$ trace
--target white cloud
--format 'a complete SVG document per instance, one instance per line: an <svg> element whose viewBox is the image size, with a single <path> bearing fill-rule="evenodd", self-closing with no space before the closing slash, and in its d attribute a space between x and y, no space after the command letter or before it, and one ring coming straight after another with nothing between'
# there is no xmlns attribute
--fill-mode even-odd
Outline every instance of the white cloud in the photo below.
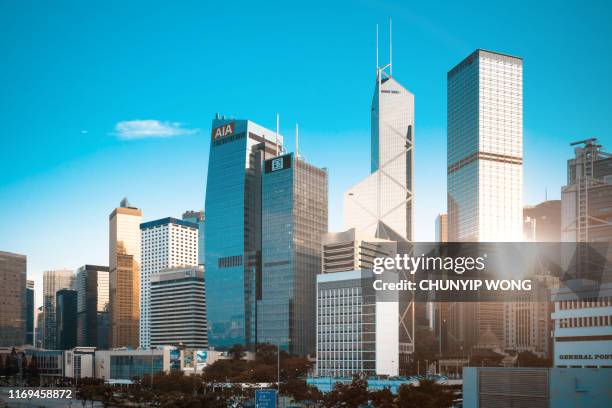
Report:
<svg viewBox="0 0 612 408"><path fill-rule="evenodd" d="M191 129L183 128L181 123L177 122L172 122L149 119L150 120L140 120L122 121L116 124L114 134L123 139L134 139L160 137L171 137L197 133L199 129Z"/></svg>

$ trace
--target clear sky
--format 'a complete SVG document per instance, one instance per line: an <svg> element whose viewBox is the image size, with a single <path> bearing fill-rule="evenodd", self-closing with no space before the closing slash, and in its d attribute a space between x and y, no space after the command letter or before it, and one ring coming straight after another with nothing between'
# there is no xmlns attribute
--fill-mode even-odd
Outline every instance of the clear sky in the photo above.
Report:
<svg viewBox="0 0 612 408"><path fill-rule="evenodd" d="M0 249L28 255L28 276L36 280L39 297L43 270L108 262L108 215L124 196L143 210L145 221L168 216L179 217L184 210L203 208L211 120L216 111L237 118L248 118L273 129L278 111L289 150L293 150L294 122L300 123L300 149L311 163L328 167L330 176L330 229L342 229L342 191L369 174L369 113L375 77L375 23L381 24L381 49L386 50L388 17L393 17L394 77L415 94L415 181L416 239L426 241L434 238L434 217L446 208L446 72L476 48L483 48L524 57L524 115L525 205L543 201L546 188L549 198L558 198L565 179L565 160L573 154L568 142L595 136L612 151L612 3L605 1L446 1L391 1L225 2L52 1L0 0Z"/></svg>

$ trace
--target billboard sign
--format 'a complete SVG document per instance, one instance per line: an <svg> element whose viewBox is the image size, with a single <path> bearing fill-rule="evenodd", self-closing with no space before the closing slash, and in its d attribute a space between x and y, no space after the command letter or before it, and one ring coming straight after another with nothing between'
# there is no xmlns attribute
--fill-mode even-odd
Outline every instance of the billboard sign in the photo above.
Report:
<svg viewBox="0 0 612 408"><path fill-rule="evenodd" d="M273 389L261 389L255 391L255 408L277 408L277 391Z"/></svg>
<svg viewBox="0 0 612 408"><path fill-rule="evenodd" d="M235 129L235 122L231 122L229 123L228 123L212 129L212 137L213 141L216 141L222 138L229 136L233 134Z"/></svg>
<svg viewBox="0 0 612 408"><path fill-rule="evenodd" d="M291 162L292 156L289 154L277 157L270 159L265 162L265 174L269 173L287 169L291 167Z"/></svg>

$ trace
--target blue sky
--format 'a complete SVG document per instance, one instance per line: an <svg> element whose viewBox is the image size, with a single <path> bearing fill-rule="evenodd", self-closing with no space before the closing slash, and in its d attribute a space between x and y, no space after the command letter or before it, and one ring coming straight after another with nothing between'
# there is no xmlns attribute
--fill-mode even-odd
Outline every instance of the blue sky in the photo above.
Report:
<svg viewBox="0 0 612 408"><path fill-rule="evenodd" d="M612 150L612 51L611 4L605 1L457 2L354 1L350 2L185 2L45 2L0 0L0 140L0 249L27 254L29 277L39 280L43 270L108 262L108 215L124 195L143 210L145 220L180 215L184 210L203 208L211 120L215 112L253 120L272 129L278 111L289 150L293 149L294 122L300 123L300 149L313 164L328 167L330 174L330 229L342 229L342 192L369 172L369 110L373 89L375 61L375 23L381 23L381 49L386 50L388 17L393 17L394 76L415 95L416 239L433 240L434 217L446 207L446 72L477 47L524 57L525 204L541 202L547 187L549 198L557 198L565 177L565 161L572 153L569 141L595 136Z"/></svg>

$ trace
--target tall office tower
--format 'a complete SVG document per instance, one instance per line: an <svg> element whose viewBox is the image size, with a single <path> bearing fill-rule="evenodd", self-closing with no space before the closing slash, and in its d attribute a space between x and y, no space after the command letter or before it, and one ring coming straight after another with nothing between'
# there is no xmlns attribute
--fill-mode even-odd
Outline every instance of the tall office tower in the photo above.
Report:
<svg viewBox="0 0 612 408"><path fill-rule="evenodd" d="M79 268L76 275L75 288L77 292L77 346L84 347L96 347L100 349L108 349L109 325L109 269L107 266L89 265L84 265Z"/></svg>
<svg viewBox="0 0 612 408"><path fill-rule="evenodd" d="M523 96L522 83L523 59L489 51L477 50L448 72L448 141L447 145L448 225L449 240L453 242L468 241L490 242L499 241L522 241L522 162L523 127L522 102Z"/></svg>
<svg viewBox="0 0 612 408"><path fill-rule="evenodd" d="M109 284L110 316L109 346L113 348L128 347L137 348L139 343L140 291L141 234L139 229L142 213L140 209L130 206L125 197L121 202L119 207L113 210L109 217Z"/></svg>
<svg viewBox="0 0 612 408"><path fill-rule="evenodd" d="M35 307L35 303L34 280L26 280L26 319L25 344L30 345L34 345L34 323Z"/></svg>
<svg viewBox="0 0 612 408"><path fill-rule="evenodd" d="M386 257L396 253L397 249L397 244L392 241L376 238L367 237L359 234L354 228L345 231L325 233L322 238L322 273L330 273L350 271L364 269L370 271L373 267L374 258L381 257Z"/></svg>
<svg viewBox="0 0 612 408"><path fill-rule="evenodd" d="M367 269L321 274L317 276L317 316L316 335L317 339L316 368L317 376L350 377L354 375L387 375L394 376L399 374L399 334L398 330L399 308L397 302L381 301L382 293L373 289L373 281L379 278Z"/></svg>
<svg viewBox="0 0 612 408"><path fill-rule="evenodd" d="M182 344L188 349L204 349L208 348L207 335L205 289L204 282L204 272L202 266L165 269L152 274L150 278L150 346L162 346Z"/></svg>
<svg viewBox="0 0 612 408"><path fill-rule="evenodd" d="M596 139L588 139L583 141L572 143L572 146L580 146L575 148L575 158L568 160L567 171L567 185L562 188L561 199L561 214L562 242L598 242L605 241L612 242L612 179L612 154L604 152Z"/></svg>
<svg viewBox="0 0 612 408"><path fill-rule="evenodd" d="M376 67L376 82L371 109L371 174L344 194L344 223L346 229L355 228L357 232L368 236L398 241L413 241L413 191L414 95L397 82L392 75L392 63L383 67Z"/></svg>
<svg viewBox="0 0 612 408"><path fill-rule="evenodd" d="M66 350L74 348L76 346L77 338L77 291L68 289L62 289L56 292L56 316L57 338L57 349L62 350Z"/></svg>
<svg viewBox="0 0 612 408"><path fill-rule="evenodd" d="M230 347L237 343L253 348L256 343L256 317L257 277L261 275L261 185L263 160L277 155L282 143L281 136L250 121L226 119L218 116L213 121L205 204L206 224L206 246L205 259L208 329L208 343L215 347Z"/></svg>
<svg viewBox="0 0 612 408"><path fill-rule="evenodd" d="M0 307L0 347L21 346L24 342L26 331L26 265L27 261L26 256L13 253L0 251L0 300L2 307Z"/></svg>
<svg viewBox="0 0 612 408"><path fill-rule="evenodd" d="M440 214L436 217L435 226L435 242L443 243L448 242L448 214Z"/></svg>
<svg viewBox="0 0 612 408"><path fill-rule="evenodd" d="M548 200L533 206L525 206L523 209L523 236L525 241L532 242L561 242L561 200Z"/></svg>
<svg viewBox="0 0 612 408"><path fill-rule="evenodd" d="M140 348L148 348L150 344L150 322L151 304L150 281L152 274L156 273L163 269L181 266L196 266L198 262L198 224L169 217L140 224L142 261L140 284Z"/></svg>
<svg viewBox="0 0 612 408"><path fill-rule="evenodd" d="M43 348L44 336L44 324L45 320L44 315L43 306L40 306L37 310L36 322L35 337L35 347L39 348Z"/></svg>
<svg viewBox="0 0 612 408"><path fill-rule="evenodd" d="M205 261L205 215L203 211L187 211L182 216L182 220L194 223L198 225L198 265L204 265Z"/></svg>
<svg viewBox="0 0 612 408"><path fill-rule="evenodd" d="M506 241L521 241L523 228L522 213L522 151L523 131L522 108L522 59L494 52L478 49L448 72L448 137L447 141L448 239L452 242L472 241L483 242ZM458 333L450 333L452 337L467 350L479 343L481 335L492 332L502 344L504 335L503 304L499 302L479 302L456 305L453 319L459 322Z"/></svg>
<svg viewBox="0 0 612 408"><path fill-rule="evenodd" d="M73 289L75 276L73 270L63 270L52 270L43 272L43 309L44 313L43 342L43 347L47 349L57 349L57 344L56 308L56 293L62 289Z"/></svg>
<svg viewBox="0 0 612 408"><path fill-rule="evenodd" d="M257 303L257 342L276 344L293 354L302 355L312 354L315 350L316 316L316 277L321 267L321 240L328 227L328 181L327 170L318 168L291 154L285 154L265 161L262 188L262 256L261 297Z"/></svg>

